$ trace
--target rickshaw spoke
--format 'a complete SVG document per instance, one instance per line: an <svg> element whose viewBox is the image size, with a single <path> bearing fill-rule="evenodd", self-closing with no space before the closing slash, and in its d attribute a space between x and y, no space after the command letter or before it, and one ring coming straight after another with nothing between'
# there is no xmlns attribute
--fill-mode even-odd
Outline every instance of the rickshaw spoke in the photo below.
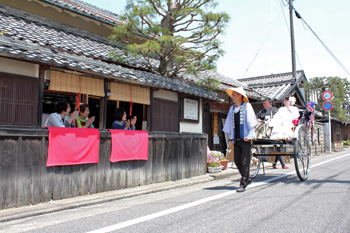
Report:
<svg viewBox="0 0 350 233"><path fill-rule="evenodd" d="M308 176L309 169L310 155L309 145L307 133L307 128L303 126L302 125L299 129L294 149L295 158L295 168L298 176L301 181L306 180Z"/></svg>
<svg viewBox="0 0 350 233"><path fill-rule="evenodd" d="M263 156L256 156L256 154L260 154L259 149L258 147L252 147L251 152L250 170L250 178L253 179L256 177L259 171L261 163L262 157Z"/></svg>

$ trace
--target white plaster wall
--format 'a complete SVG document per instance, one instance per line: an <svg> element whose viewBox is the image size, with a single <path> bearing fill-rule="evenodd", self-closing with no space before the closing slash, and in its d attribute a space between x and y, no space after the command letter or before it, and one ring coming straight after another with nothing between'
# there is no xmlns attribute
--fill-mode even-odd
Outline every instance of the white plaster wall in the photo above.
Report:
<svg viewBox="0 0 350 233"><path fill-rule="evenodd" d="M25 62L18 61L10 59L2 58L0 56L0 72L1 72L20 75L38 78L39 74L39 65L34 64Z"/></svg>
<svg viewBox="0 0 350 233"><path fill-rule="evenodd" d="M184 132L201 133L202 133L202 100L201 98L199 103L200 105L199 119L199 123L180 122L180 133ZM178 93L170 91L163 90L153 91L153 97L156 98L164 99L178 102Z"/></svg>
<svg viewBox="0 0 350 233"><path fill-rule="evenodd" d="M180 133L185 132L201 133L203 132L202 125L202 99L200 99L199 106L200 106L199 111L199 123L181 122L180 123Z"/></svg>
<svg viewBox="0 0 350 233"><path fill-rule="evenodd" d="M172 101L174 101L178 102L178 94L175 92L163 90L157 90L159 91L154 91L153 93L153 97L156 98L164 99Z"/></svg>

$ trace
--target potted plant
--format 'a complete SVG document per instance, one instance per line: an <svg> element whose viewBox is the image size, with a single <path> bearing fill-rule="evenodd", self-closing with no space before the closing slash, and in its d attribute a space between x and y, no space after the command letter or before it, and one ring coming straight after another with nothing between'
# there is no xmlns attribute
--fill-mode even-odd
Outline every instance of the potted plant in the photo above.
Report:
<svg viewBox="0 0 350 233"><path fill-rule="evenodd" d="M210 155L214 158L216 158L220 163L222 167L223 165L223 168L221 169L226 170L227 168L227 167L229 160L226 159L224 155L224 154L219 151L210 151Z"/></svg>
<svg viewBox="0 0 350 233"><path fill-rule="evenodd" d="M207 157L207 164L208 172L210 173L214 173L222 171L222 168L219 158L215 157L211 154L208 154Z"/></svg>
<svg viewBox="0 0 350 233"><path fill-rule="evenodd" d="M216 173L222 171L222 167L219 161L214 160L210 160L212 161L208 162L208 172L211 173Z"/></svg>

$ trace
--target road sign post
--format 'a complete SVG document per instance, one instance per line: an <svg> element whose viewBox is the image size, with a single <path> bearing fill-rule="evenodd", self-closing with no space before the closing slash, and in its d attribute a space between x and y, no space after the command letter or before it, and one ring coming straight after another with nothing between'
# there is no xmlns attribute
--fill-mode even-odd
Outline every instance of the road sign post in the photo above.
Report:
<svg viewBox="0 0 350 233"><path fill-rule="evenodd" d="M323 92L322 97L323 99L327 101L327 100L331 100L333 96L332 92L328 91L324 91L326 92Z"/></svg>
<svg viewBox="0 0 350 233"><path fill-rule="evenodd" d="M332 111L333 106L332 102L328 101L331 100L333 96L332 92L328 91L326 91L322 93L322 98L326 101L323 104L323 109L326 111L328 111L329 117L329 152L331 152L331 127L330 114L331 109Z"/></svg>
<svg viewBox="0 0 350 233"><path fill-rule="evenodd" d="M330 111L328 111L329 117L329 151L331 154L331 126L330 115Z"/></svg>
<svg viewBox="0 0 350 233"><path fill-rule="evenodd" d="M322 106L325 111L329 111L332 110L333 106L332 102L328 101L326 101L322 104L324 105Z"/></svg>

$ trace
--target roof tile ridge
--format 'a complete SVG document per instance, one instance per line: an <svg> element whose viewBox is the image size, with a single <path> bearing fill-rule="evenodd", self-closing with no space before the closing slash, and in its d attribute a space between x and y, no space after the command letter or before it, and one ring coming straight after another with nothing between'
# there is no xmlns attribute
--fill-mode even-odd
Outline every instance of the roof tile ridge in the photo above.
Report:
<svg viewBox="0 0 350 233"><path fill-rule="evenodd" d="M257 76L245 78L236 79L239 80L244 80L244 81L257 79L268 78L278 77L281 76L292 75L292 72L283 72L285 73L281 73L266 75ZM303 70L300 70L296 71L296 73L302 74L304 73Z"/></svg>
<svg viewBox="0 0 350 233"><path fill-rule="evenodd" d="M61 0L63 1L73 5L77 7L79 7L85 10L93 13L103 18L105 18L109 20L117 23L121 24L123 23L119 21L111 18L107 16L101 14L96 11L91 10L80 5L76 4L69 0Z"/></svg>
<svg viewBox="0 0 350 233"><path fill-rule="evenodd" d="M15 17L25 21L29 23L32 23L40 25L56 30L61 31L78 36L83 38L87 38L92 41L96 41L103 44L114 47L110 44L109 38L90 32L64 24L59 23L56 21L49 19L45 18L41 16L26 12L22 10L6 6L3 8L5 11L1 10L3 5L0 4L0 13L6 14L10 16L11 17Z"/></svg>

